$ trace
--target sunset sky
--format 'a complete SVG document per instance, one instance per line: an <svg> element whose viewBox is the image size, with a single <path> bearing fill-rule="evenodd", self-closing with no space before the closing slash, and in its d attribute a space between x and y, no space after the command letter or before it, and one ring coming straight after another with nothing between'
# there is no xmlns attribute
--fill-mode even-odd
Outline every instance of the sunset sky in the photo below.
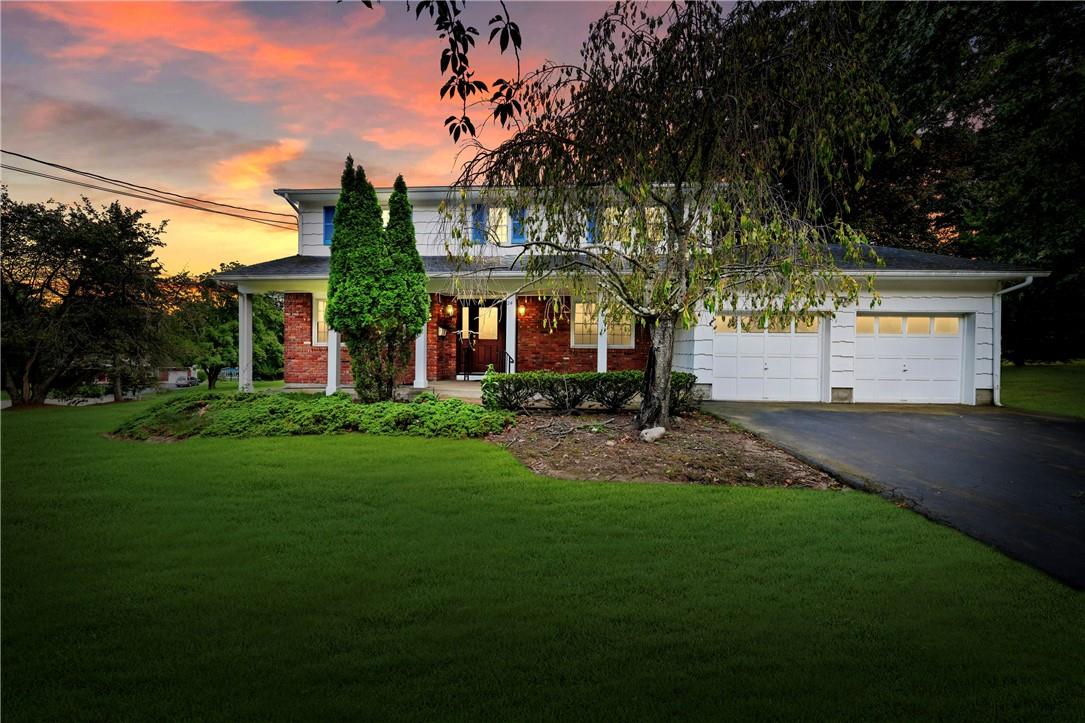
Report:
<svg viewBox="0 0 1085 723"><path fill-rule="evenodd" d="M416 21L400 0L369 10L357 2L329 2L205 3L3 3L0 120L4 149L135 183L217 201L283 212L291 209L271 191L277 187L335 187L345 153L352 153L377 185L389 185L400 172L410 185L447 183L454 175L455 149L441 123L456 107L438 98L440 44L429 21ZM170 219L161 258L169 271L203 271L226 261L256 262L296 252L296 235L238 220L132 199L120 199L127 205L147 208L150 220ZM523 32L525 69L548 59L574 59L591 20L601 14L604 4L564 3L508 3ZM4 170L3 181L17 201L76 200L82 193L103 204L114 196ZM485 45L487 23L498 7L495 3L468 2L465 18L483 32L472 59L484 81L513 73L512 59ZM44 171L50 170L6 155L3 161Z"/></svg>

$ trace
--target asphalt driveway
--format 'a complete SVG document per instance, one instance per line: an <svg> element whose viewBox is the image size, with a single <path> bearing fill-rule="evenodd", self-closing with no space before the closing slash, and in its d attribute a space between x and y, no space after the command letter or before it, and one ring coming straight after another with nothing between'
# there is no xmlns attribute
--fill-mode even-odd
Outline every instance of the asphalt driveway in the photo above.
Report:
<svg viewBox="0 0 1085 723"><path fill-rule="evenodd" d="M920 513L957 529L1080 589L1085 589L1085 420L1017 413L991 407L781 404L706 402L705 409L745 427L849 483L905 502Z"/></svg>

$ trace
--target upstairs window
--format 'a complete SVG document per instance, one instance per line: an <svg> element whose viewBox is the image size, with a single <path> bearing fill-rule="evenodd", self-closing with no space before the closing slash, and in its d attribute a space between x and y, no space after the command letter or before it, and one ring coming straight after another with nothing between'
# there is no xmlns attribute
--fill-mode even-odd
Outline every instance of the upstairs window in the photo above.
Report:
<svg viewBox="0 0 1085 723"><path fill-rule="evenodd" d="M512 210L510 229L511 233L510 240L511 244L518 245L522 245L526 243L525 230L524 226L525 222L525 211L522 209Z"/></svg>
<svg viewBox="0 0 1085 723"><path fill-rule="evenodd" d="M327 246L331 245L334 232L334 223L335 206L325 206L323 209L323 244Z"/></svg>
<svg viewBox="0 0 1085 723"><path fill-rule="evenodd" d="M590 206L588 210L585 228L585 241L586 245L593 245L596 243L597 235L597 231L596 210L594 206Z"/></svg>

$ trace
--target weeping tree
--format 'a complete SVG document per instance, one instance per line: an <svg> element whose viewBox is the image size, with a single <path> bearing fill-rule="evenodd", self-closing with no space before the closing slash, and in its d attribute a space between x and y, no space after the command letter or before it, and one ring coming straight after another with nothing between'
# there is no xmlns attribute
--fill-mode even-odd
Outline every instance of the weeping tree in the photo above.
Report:
<svg viewBox="0 0 1085 723"><path fill-rule="evenodd" d="M811 317L818 309L854 302L865 283L837 271L839 261L858 261L872 254L859 232L820 211L842 186L862 184L874 135L889 132L894 112L880 85L866 73L853 41L865 29L864 7L841 4L745 4L729 12L717 3L672 4L658 15L642 4L619 4L591 25L577 64L546 64L526 76L517 92L524 105L512 136L492 148L473 138L454 192L444 206L449 252L461 264L460 284L478 283L481 258L506 243L495 233L489 244L469 243L474 203L522 213L526 239L515 258L533 288L550 297L553 313L565 313L560 300L568 295L595 298L605 318L637 322L650 330L651 347L637 422L640 428L667 423L674 340L680 328L693 326L701 314L749 308L761 322Z"/></svg>
<svg viewBox="0 0 1085 723"><path fill-rule="evenodd" d="M412 212L403 178L398 178L390 202L389 228L383 227L381 210L374 187L367 179L363 168L348 155L341 179L341 191L334 216L326 319L330 327L342 333L350 356L355 389L360 399L365 402L392 399L397 379L405 370L415 338L421 331L428 317L428 299L425 273L415 245Z"/></svg>

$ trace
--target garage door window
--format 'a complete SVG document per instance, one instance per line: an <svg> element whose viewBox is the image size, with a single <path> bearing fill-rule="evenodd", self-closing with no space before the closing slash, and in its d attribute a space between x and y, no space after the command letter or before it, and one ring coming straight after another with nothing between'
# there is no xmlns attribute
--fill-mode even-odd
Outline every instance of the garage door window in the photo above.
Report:
<svg viewBox="0 0 1085 723"><path fill-rule="evenodd" d="M818 332L820 320L818 317L813 317L810 321L805 321L800 319L795 322L795 332L799 334L814 333Z"/></svg>
<svg viewBox="0 0 1085 723"><path fill-rule="evenodd" d="M902 332L902 318L898 316L882 316L877 318L878 334L882 336L893 335L900 335Z"/></svg>
<svg viewBox="0 0 1085 723"><path fill-rule="evenodd" d="M940 336L956 336L959 332L959 321L958 317L936 317L934 321L934 334Z"/></svg>
<svg viewBox="0 0 1085 723"><path fill-rule="evenodd" d="M925 316L909 316L906 320L906 331L909 336L928 336L930 333L930 318Z"/></svg>
<svg viewBox="0 0 1085 723"><path fill-rule="evenodd" d="M866 336L874 334L875 326L875 318L871 316L858 316L856 320L856 331L857 335Z"/></svg>

